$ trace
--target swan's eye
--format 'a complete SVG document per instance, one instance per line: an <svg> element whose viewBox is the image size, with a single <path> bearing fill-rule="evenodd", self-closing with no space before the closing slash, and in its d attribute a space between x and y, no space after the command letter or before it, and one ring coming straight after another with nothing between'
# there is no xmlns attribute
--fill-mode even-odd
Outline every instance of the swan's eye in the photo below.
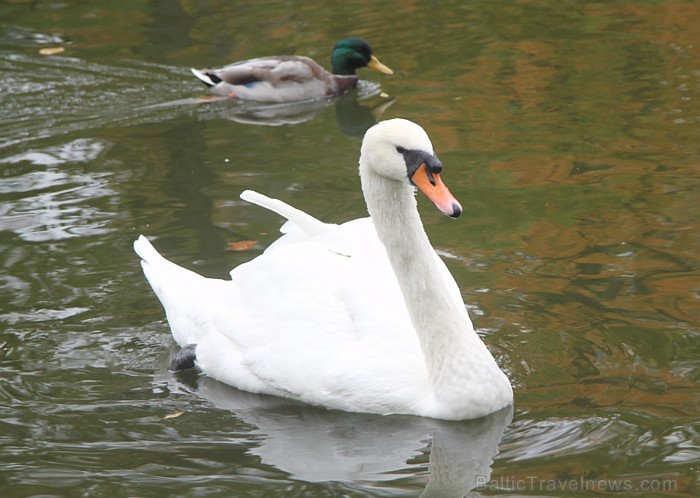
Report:
<svg viewBox="0 0 700 498"><path fill-rule="evenodd" d="M403 155L404 154L407 152L406 149L401 146L397 146L396 148L397 152Z"/></svg>

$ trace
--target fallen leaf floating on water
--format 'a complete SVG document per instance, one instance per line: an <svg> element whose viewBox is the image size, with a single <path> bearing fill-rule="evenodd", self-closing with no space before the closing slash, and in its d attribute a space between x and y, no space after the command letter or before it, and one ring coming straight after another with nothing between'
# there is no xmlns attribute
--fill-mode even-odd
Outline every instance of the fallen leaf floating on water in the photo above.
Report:
<svg viewBox="0 0 700 498"><path fill-rule="evenodd" d="M39 50L39 54L44 55L55 55L60 54L65 52L65 48L61 47L51 47L47 48L43 48Z"/></svg>
<svg viewBox="0 0 700 498"><path fill-rule="evenodd" d="M257 241L253 240L247 240L243 241L239 241L229 242L228 241L226 250L233 251L241 251L248 250L254 246Z"/></svg>
<svg viewBox="0 0 700 498"><path fill-rule="evenodd" d="M184 414L184 412L174 412L163 417L164 420L176 418Z"/></svg>

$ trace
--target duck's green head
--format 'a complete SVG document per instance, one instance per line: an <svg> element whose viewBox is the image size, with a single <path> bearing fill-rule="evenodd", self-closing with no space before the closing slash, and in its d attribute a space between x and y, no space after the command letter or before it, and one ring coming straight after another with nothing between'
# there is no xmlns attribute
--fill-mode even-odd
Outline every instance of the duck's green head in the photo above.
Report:
<svg viewBox="0 0 700 498"><path fill-rule="evenodd" d="M355 75L358 68L367 67L389 75L393 74L392 70L380 62L373 54L370 45L365 41L356 37L342 39L336 44L331 57L332 70L334 74L341 75Z"/></svg>

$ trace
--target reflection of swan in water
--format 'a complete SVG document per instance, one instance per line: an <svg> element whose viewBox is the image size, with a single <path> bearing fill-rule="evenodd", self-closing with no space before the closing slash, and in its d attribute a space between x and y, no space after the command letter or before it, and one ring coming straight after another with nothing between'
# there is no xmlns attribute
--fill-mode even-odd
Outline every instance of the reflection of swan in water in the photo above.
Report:
<svg viewBox="0 0 700 498"><path fill-rule="evenodd" d="M412 416L381 416L325 410L281 398L251 394L230 387L209 378L201 376L194 378L196 393L219 408L231 410L245 422L258 427L253 433L261 436L260 445L248 451L260 458L263 464L272 466L290 475L293 479L309 482L342 482L368 490L375 483L416 476L425 472L422 464L408 462L429 451L429 475L427 484L421 496L462 497L480 482L489 481L491 472L490 466L505 428L512 419L512 405L481 419L459 422L451 422ZM183 390L184 384L167 374L171 390Z"/></svg>

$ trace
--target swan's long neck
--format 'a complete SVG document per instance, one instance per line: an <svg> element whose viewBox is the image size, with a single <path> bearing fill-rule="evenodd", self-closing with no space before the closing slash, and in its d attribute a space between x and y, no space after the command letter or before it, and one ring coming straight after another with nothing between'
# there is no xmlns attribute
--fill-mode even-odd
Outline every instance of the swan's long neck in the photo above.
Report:
<svg viewBox="0 0 700 498"><path fill-rule="evenodd" d="M422 348L428 372L436 397L447 401L465 396L463 390L472 383L489 382L491 376L499 377L503 376L483 343L475 333L464 308L451 296L443 278L443 274L419 217L413 188L405 183L380 176L370 169L361 165L363 191L369 212L380 240L384 245L403 294L408 311Z"/></svg>

